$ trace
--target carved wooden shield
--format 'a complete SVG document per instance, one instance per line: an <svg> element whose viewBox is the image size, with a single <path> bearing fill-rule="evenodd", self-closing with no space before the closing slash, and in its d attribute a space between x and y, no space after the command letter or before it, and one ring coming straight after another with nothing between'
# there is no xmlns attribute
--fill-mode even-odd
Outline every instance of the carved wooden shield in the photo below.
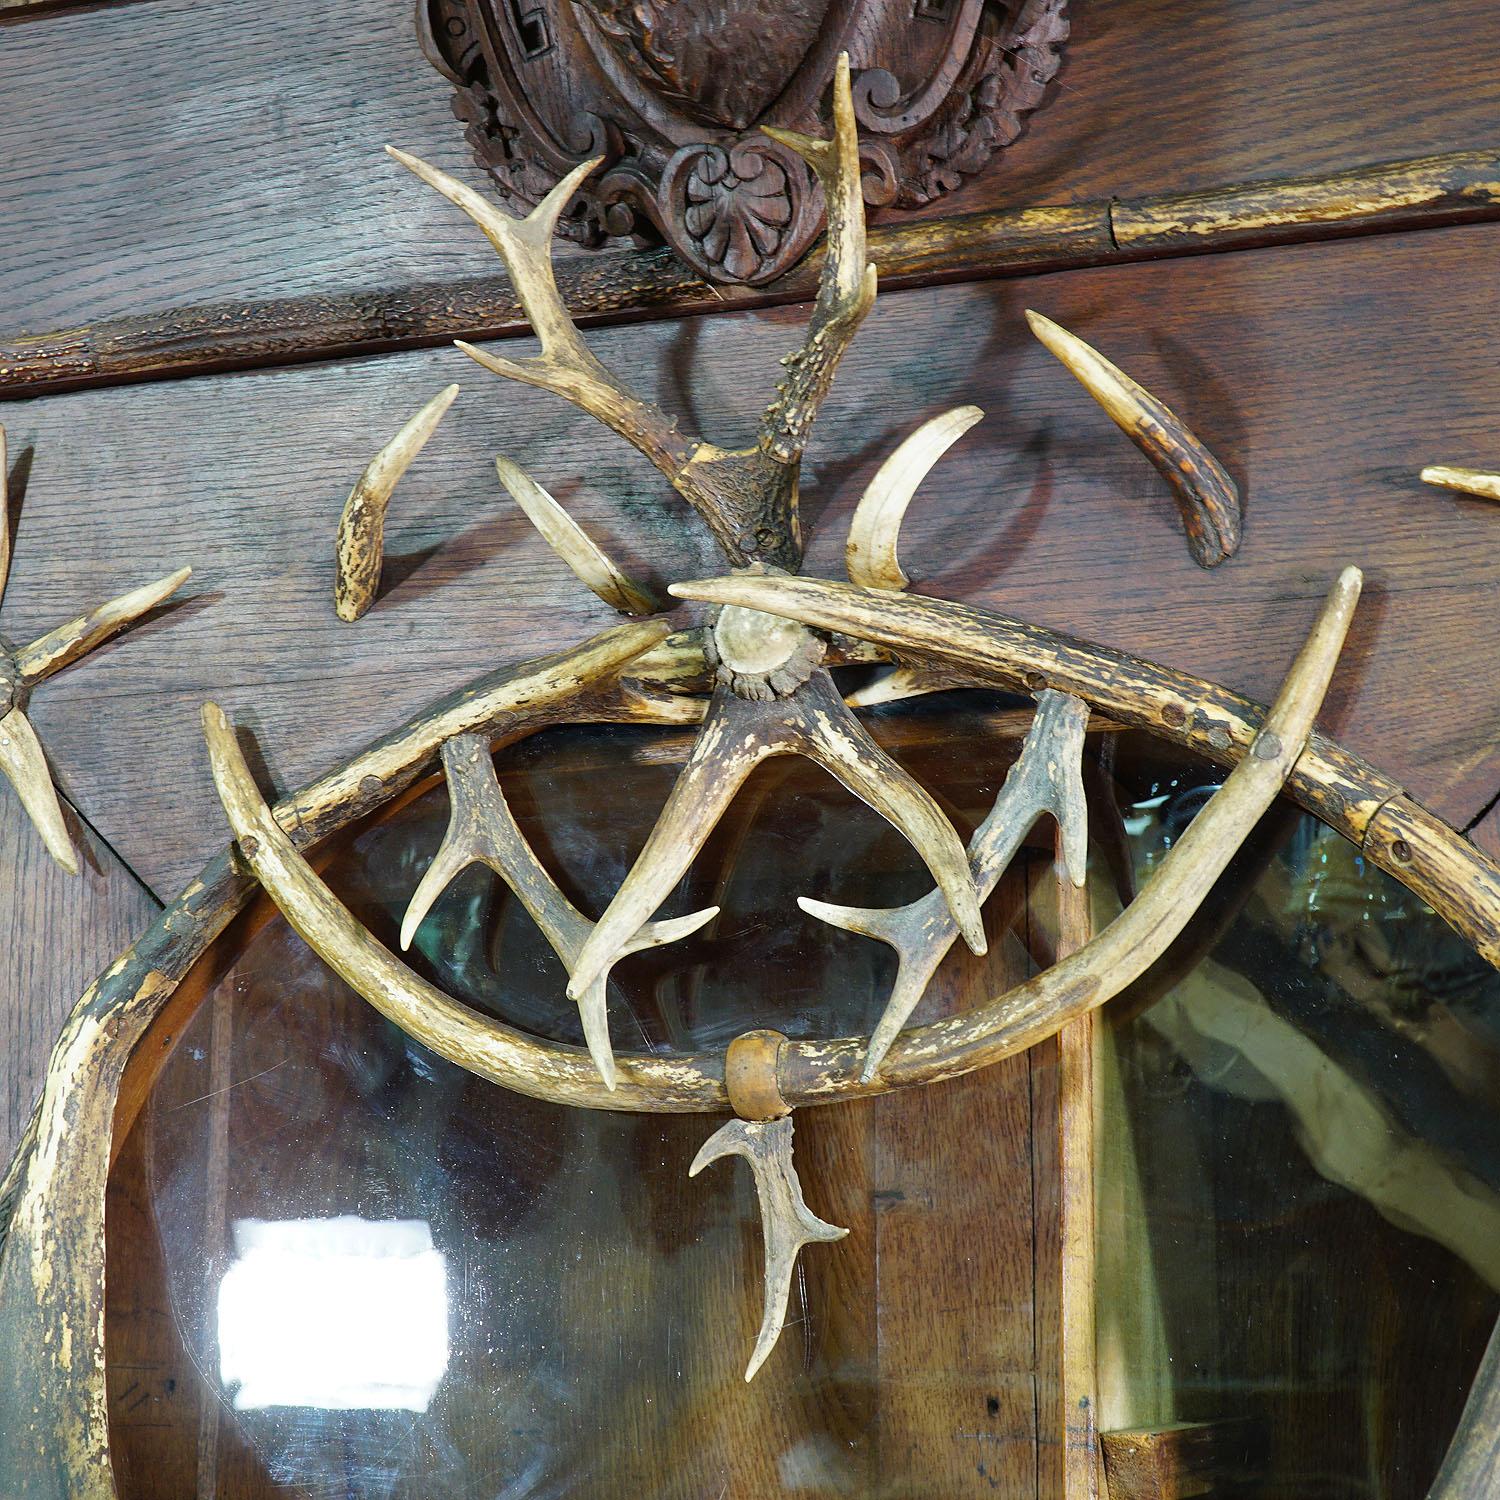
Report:
<svg viewBox="0 0 1500 1500"><path fill-rule="evenodd" d="M603 153L607 163L570 207L562 232L589 246L612 238L663 239L707 278L754 284L775 279L803 254L822 226L822 195L803 161L759 132L763 123L820 134L828 85L840 50L850 52L867 203L911 208L951 191L1018 135L1022 116L1040 102L1068 32L1064 0L417 0L423 50L456 88L454 106L478 161L517 204L532 205L577 162Z"/></svg>

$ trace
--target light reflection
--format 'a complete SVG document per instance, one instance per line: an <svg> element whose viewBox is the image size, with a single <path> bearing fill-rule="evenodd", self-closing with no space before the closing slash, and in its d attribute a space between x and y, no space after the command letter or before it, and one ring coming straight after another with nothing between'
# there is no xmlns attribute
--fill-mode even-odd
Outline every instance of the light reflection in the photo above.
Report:
<svg viewBox="0 0 1500 1500"><path fill-rule="evenodd" d="M331 1218L272 1221L241 1219L232 1224L236 1257L220 1283L217 1305L221 1381L226 1388L239 1384L232 1403L237 1410L284 1407L426 1411L450 1360L445 1258L433 1245L429 1223L423 1220L369 1221L352 1215Z"/></svg>

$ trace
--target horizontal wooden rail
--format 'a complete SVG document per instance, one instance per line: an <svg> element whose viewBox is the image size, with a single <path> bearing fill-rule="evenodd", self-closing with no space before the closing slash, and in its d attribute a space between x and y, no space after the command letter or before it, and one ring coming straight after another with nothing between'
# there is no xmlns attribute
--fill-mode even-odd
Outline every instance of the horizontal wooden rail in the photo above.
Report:
<svg viewBox="0 0 1500 1500"><path fill-rule="evenodd" d="M1500 218L1500 149L1377 164L1331 175L1228 186L1194 193L1006 210L877 226L868 239L884 287L1011 275ZM58 331L0 335L0 400L83 386L206 373L435 345L456 337L483 340L525 334L529 327L507 276L166 310ZM664 249L643 252L611 250L566 257L556 267L562 296L581 324L617 321L626 317L677 316L803 300L815 291L819 257L815 253L768 289L713 288Z"/></svg>

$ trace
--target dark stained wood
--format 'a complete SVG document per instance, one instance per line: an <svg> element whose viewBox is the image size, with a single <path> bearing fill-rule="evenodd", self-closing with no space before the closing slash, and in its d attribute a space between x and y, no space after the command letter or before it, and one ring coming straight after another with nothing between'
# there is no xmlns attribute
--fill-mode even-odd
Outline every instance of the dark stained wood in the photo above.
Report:
<svg viewBox="0 0 1500 1500"><path fill-rule="evenodd" d="M6 956L0 975L0 1159L8 1161L35 1107L52 1044L79 994L153 919L159 906L70 808L64 810L79 851L79 875L71 878L53 862L10 787L0 782L0 952Z"/></svg>
<svg viewBox="0 0 1500 1500"><path fill-rule="evenodd" d="M1202 253L1325 237L1421 228L1500 217L1500 153L1486 151L1374 164L1329 176L1234 184L1196 193L995 211L876 227L869 234L869 250L887 290L955 277L973 278L1119 263L1169 254ZM508 276L504 275L367 292L212 305L143 313L53 333L18 334L0 342L0 398L160 376L198 374L376 350L427 346L452 337L487 338L529 333L529 325ZM813 295L821 263L821 248L768 288L713 288L664 249L638 253L615 250L558 257L558 283L568 308L585 324L618 320L622 315L683 315L771 305Z"/></svg>
<svg viewBox="0 0 1500 1500"><path fill-rule="evenodd" d="M1481 451L1499 428L1486 286L1470 267L1496 251L1500 230L1474 226L1410 235L885 297L856 342L815 433L804 497L811 572L840 576L846 516L880 458L924 415L972 399L991 412L928 480L904 526L903 555L924 591L985 604L1191 671L1266 702L1331 576L1349 561L1367 569L1367 588L1323 727L1460 826L1489 803L1500 781L1500 703L1486 701L1481 667L1500 647L1495 508L1421 487L1415 473L1434 455ZM713 548L641 460L557 400L497 383L456 354L439 353L51 398L9 409L13 452L36 448L7 611L14 632L51 620L58 599L107 594L129 578L119 559L163 555L196 563L195 595L50 684L35 713L63 784L157 891L175 890L225 834L200 747L196 710L211 695L257 736L271 779L283 788L312 778L370 735L490 665L562 646L609 623L609 611L572 580L498 494L490 455L504 450L526 464L633 573L655 582L716 572ZM1223 461L1245 495L1246 531L1240 555L1209 575L1196 568L1175 533L1176 509L1157 476L1023 327L1027 301L1109 350L1183 417ZM592 334L598 351L652 397L727 443L749 434L780 353L797 342L803 312L795 309ZM391 505L386 593L359 625L339 625L329 605L333 527L352 478L422 397L456 375L466 388Z"/></svg>
<svg viewBox="0 0 1500 1500"><path fill-rule="evenodd" d="M423 0L417 9L424 50L455 90L454 105L477 157L507 200L521 208L537 203L567 172L598 156L603 169L576 193L560 231L583 243L660 237L707 278L742 285L772 280L801 257L819 230L822 213L814 177L784 141L768 137L762 126L821 136L828 91L840 55L848 56L860 129L865 199L903 209L927 207L979 171L1020 132L1022 117L1044 99L1068 31L1067 0L1035 0L1002 6L913 4L911 0L802 0L724 0L685 8L541 0L521 12L510 0Z"/></svg>
<svg viewBox="0 0 1500 1500"><path fill-rule="evenodd" d="M488 246L452 211L408 181L377 149L390 138L477 182L446 101L448 86L422 59L406 9L360 0L333 20L311 12L272 13L219 0L191 4L148 3L69 12L8 29L0 69L8 107L0 124L0 200L6 208L7 254L0 271L0 365L21 362L16 330L43 336L50 369L130 363L147 370L280 358L513 324ZM1147 0L1128 9L1075 0L1069 57L1052 98L1015 145L959 193L911 216L885 215L893 230L929 215L1036 205L1108 204L1443 152L1495 149L1487 64L1500 50L1500 12L1486 0L1443 0L1422 9L1423 64L1391 87L1391 39L1409 33L1411 13L1395 0L1348 0L1287 22L1282 0ZM714 296L689 269L663 256L623 254L592 273L603 285L592 311L655 306L707 306ZM991 270L1016 261L1011 227L986 254ZM973 253L974 226L959 226L945 258Z"/></svg>
<svg viewBox="0 0 1500 1500"><path fill-rule="evenodd" d="M39 330L128 315L149 307L329 292L491 269L490 248L381 152L384 141L414 145L475 180L442 83L420 55L407 5L372 3L333 16L301 6L241 6L230 0L147 0L47 15L5 28L0 46L0 193L7 247L0 269L0 306L5 324Z"/></svg>

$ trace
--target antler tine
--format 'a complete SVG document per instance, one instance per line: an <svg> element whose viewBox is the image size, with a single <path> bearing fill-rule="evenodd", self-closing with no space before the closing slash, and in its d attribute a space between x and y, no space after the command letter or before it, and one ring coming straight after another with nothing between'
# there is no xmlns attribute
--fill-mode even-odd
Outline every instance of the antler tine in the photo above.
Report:
<svg viewBox="0 0 1500 1500"><path fill-rule="evenodd" d="M884 461L864 491L851 522L846 547L847 572L852 582L861 586L901 591L911 582L899 563L898 548L899 531L907 509L923 479L947 450L984 415L981 408L966 404L934 417L917 428Z"/></svg>
<svg viewBox="0 0 1500 1500"><path fill-rule="evenodd" d="M192 567L184 566L161 579L128 592L54 629L18 651L14 658L15 668L23 683L29 687L47 678L79 658L165 601L191 576Z"/></svg>
<svg viewBox="0 0 1500 1500"><path fill-rule="evenodd" d="M644 847L581 953L569 991L575 998L622 954L625 944L681 878L749 774L763 760L783 754L802 754L815 761L896 827L923 858L973 952L984 953L985 939L980 904L962 842L934 800L911 776L878 747L839 696L826 670L818 667L790 697L755 700L738 697L719 684L699 736Z"/></svg>
<svg viewBox="0 0 1500 1500"><path fill-rule="evenodd" d="M688 1171L693 1178L706 1166L728 1155L744 1156L752 1170L760 1209L764 1245L763 1312L759 1333L743 1379L751 1381L773 1349L783 1329L797 1255L805 1244L840 1241L849 1231L823 1221L807 1206L793 1160L793 1118L789 1115L766 1123L733 1119L720 1128L702 1145Z"/></svg>
<svg viewBox="0 0 1500 1500"><path fill-rule="evenodd" d="M374 456L354 485L342 510L336 538L335 610L339 619L352 623L362 617L375 602L383 569L385 520L389 502L400 479L415 460L458 395L461 387L452 383L423 405Z"/></svg>
<svg viewBox="0 0 1500 1500"><path fill-rule="evenodd" d="M503 485L546 542L588 588L615 609L627 615L651 615L660 607L651 594L617 567L555 498L509 458L496 457L496 470Z"/></svg>
<svg viewBox="0 0 1500 1500"><path fill-rule="evenodd" d="M13 707L0 721L0 770L11 783L54 860L70 875L78 874L77 857L63 816L59 799L40 743L27 717L19 707Z"/></svg>
<svg viewBox="0 0 1500 1500"><path fill-rule="evenodd" d="M1200 567L1212 568L1236 553L1242 535L1239 490L1210 450L1162 403L1083 340L1041 314L1028 309L1026 316L1032 332L1081 384L1167 481L1176 497L1192 555Z"/></svg>
<svg viewBox="0 0 1500 1500"><path fill-rule="evenodd" d="M1431 465L1421 469L1419 477L1426 484L1490 500L1500 500L1500 474L1449 465Z"/></svg>
<svg viewBox="0 0 1500 1500"><path fill-rule="evenodd" d="M538 858L516 822L496 776L488 742L480 735L466 734L446 741L441 751L450 794L450 820L441 845L413 895L403 918L400 941L404 951L436 900L459 873L474 863L483 863L499 875L517 897L570 973L594 926L567 899ZM608 1029L606 969L577 997L586 1043L604 1082L611 1091L616 1087L616 1068ZM718 907L710 907L680 918L644 924L623 948L621 956L686 937L717 915Z"/></svg>
<svg viewBox="0 0 1500 1500"><path fill-rule="evenodd" d="M1085 883L1089 818L1081 768L1088 709L1081 699L1049 689L1038 695L1036 718L992 809L971 840L969 859L981 900L989 897L1032 826L1046 813L1059 825L1066 873L1076 887ZM938 890L903 907L889 909L857 908L798 898L802 910L834 926L888 943L898 952L898 970L894 988L870 1041L861 1076L863 1083L872 1080L957 936L957 930Z"/></svg>
<svg viewBox="0 0 1500 1500"><path fill-rule="evenodd" d="M825 261L805 346L783 360L788 372L761 420L760 447L783 463L795 463L805 447L809 433L841 358L875 300L877 277L875 265L867 261L863 192L848 53L838 57L832 90L833 134L828 141L765 125L763 133L801 155L816 172L824 188L827 219Z"/></svg>
<svg viewBox="0 0 1500 1500"><path fill-rule="evenodd" d="M657 407L634 396L590 350L560 299L551 259L551 240L560 212L603 158L586 161L569 172L523 220L511 219L462 182L389 144L387 153L465 212L481 229L505 261L524 311L542 345L541 355L517 361L496 355L459 340L456 346L491 372L557 393L601 421L645 454L673 482L689 459L693 442L678 435L675 421Z"/></svg>

